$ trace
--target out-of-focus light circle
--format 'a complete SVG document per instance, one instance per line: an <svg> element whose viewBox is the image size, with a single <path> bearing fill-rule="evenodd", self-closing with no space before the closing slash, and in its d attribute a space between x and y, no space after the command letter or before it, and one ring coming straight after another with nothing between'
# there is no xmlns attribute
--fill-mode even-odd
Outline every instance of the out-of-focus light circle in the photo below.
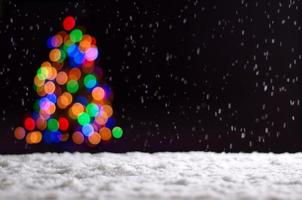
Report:
<svg viewBox="0 0 302 200"><path fill-rule="evenodd" d="M69 122L66 118L62 117L60 117L58 121L59 125L59 129L62 131L64 131L68 130L69 126Z"/></svg>
<svg viewBox="0 0 302 200"><path fill-rule="evenodd" d="M99 87L95 87L92 91L92 95L94 99L98 101L102 100L105 96L105 92L103 88Z"/></svg>
<svg viewBox="0 0 302 200"><path fill-rule="evenodd" d="M78 123L83 126L84 125L91 123L90 122L90 115L89 117L88 113L83 112L79 114L78 117Z"/></svg>
<svg viewBox="0 0 302 200"><path fill-rule="evenodd" d="M52 37L51 38L51 42L50 40L52 47L58 47L62 44L63 40L62 36L58 34L56 35Z"/></svg>
<svg viewBox="0 0 302 200"><path fill-rule="evenodd" d="M74 69L69 70L68 77L69 75L69 80L74 80L78 81L81 77L81 70L77 68L72 68Z"/></svg>
<svg viewBox="0 0 302 200"><path fill-rule="evenodd" d="M46 79L40 79L37 74L34 78L34 82L35 86L40 87L44 86L45 81L44 80Z"/></svg>
<svg viewBox="0 0 302 200"><path fill-rule="evenodd" d="M14 135L16 139L21 140L25 137L26 132L24 128L20 127L17 127L14 131Z"/></svg>
<svg viewBox="0 0 302 200"><path fill-rule="evenodd" d="M46 129L47 125L46 120L41 117L39 117L36 121L36 125L38 129L42 131Z"/></svg>
<svg viewBox="0 0 302 200"><path fill-rule="evenodd" d="M60 85L62 85L66 84L67 80L68 80L68 76L67 76L66 72L61 71L61 72L58 73L56 78L56 82Z"/></svg>
<svg viewBox="0 0 302 200"><path fill-rule="evenodd" d="M69 80L66 87L67 89L70 93L76 93L78 91L79 87L78 82L74 80L70 80L70 82Z"/></svg>
<svg viewBox="0 0 302 200"><path fill-rule="evenodd" d="M77 119L78 115L84 111L84 106L80 103L75 103L71 106L70 111L69 115L70 113L70 118L75 119Z"/></svg>
<svg viewBox="0 0 302 200"><path fill-rule="evenodd" d="M74 28L75 24L75 20L74 17L70 16L67 16L63 21L63 28L67 31L69 31Z"/></svg>
<svg viewBox="0 0 302 200"><path fill-rule="evenodd" d="M83 126L82 129L82 133L86 136L90 136L94 131L94 129L92 125L91 124L87 124Z"/></svg>
<svg viewBox="0 0 302 200"><path fill-rule="evenodd" d="M97 47L93 46L89 48L85 53L85 58L89 61L94 61L98 56L98 51Z"/></svg>
<svg viewBox="0 0 302 200"><path fill-rule="evenodd" d="M72 103L73 98L71 94L67 92L64 92L63 94L58 97L57 103L59 107L59 108L64 109L69 105Z"/></svg>
<svg viewBox="0 0 302 200"><path fill-rule="evenodd" d="M98 115L99 111L99 107L94 103L90 103L86 106L86 110L88 114L92 117L94 117Z"/></svg>
<svg viewBox="0 0 302 200"><path fill-rule="evenodd" d="M102 140L107 141L108 141L112 138L112 134L110 129L106 127L104 127L100 129L99 132L101 136Z"/></svg>
<svg viewBox="0 0 302 200"><path fill-rule="evenodd" d="M35 120L33 118L29 117L27 117L24 121L24 126L26 130L30 131L34 130L35 126Z"/></svg>
<svg viewBox="0 0 302 200"><path fill-rule="evenodd" d="M49 94L46 96L47 99L53 103L56 103L57 99L57 96L53 93Z"/></svg>
<svg viewBox="0 0 302 200"><path fill-rule="evenodd" d="M89 143L93 145L96 145L100 143L101 141L101 137L97 132L93 132L88 138Z"/></svg>
<svg viewBox="0 0 302 200"><path fill-rule="evenodd" d="M84 62L85 58L84 59L84 54L80 52L78 52L74 57L74 62L78 65L82 64Z"/></svg>
<svg viewBox="0 0 302 200"><path fill-rule="evenodd" d="M108 118L112 116L113 114L113 110L111 106L106 104L107 105L103 105L102 108L103 111L106 112L106 113L108 117Z"/></svg>
<svg viewBox="0 0 302 200"><path fill-rule="evenodd" d="M37 70L37 77L41 80L45 80L48 76L48 72L49 74L48 69L48 67L42 66Z"/></svg>
<svg viewBox="0 0 302 200"><path fill-rule="evenodd" d="M72 139L75 144L82 144L84 141L84 137L82 133L78 131L74 132L72 135Z"/></svg>
<svg viewBox="0 0 302 200"><path fill-rule="evenodd" d="M81 40L83 36L83 35L82 31L78 29L73 29L75 30L71 31L70 36L71 41L73 41L75 43L81 41Z"/></svg>
<svg viewBox="0 0 302 200"><path fill-rule="evenodd" d="M105 125L107 123L108 117L106 113L107 112L101 111L103 112L100 112L98 116L95 117L95 122L99 125Z"/></svg>
<svg viewBox="0 0 302 200"><path fill-rule="evenodd" d="M28 133L26 137L26 142L29 144L36 144L40 142L41 142L42 138L42 133L39 131L34 131L29 133Z"/></svg>
<svg viewBox="0 0 302 200"><path fill-rule="evenodd" d="M53 67L47 67L48 75L47 74L47 79L52 80L54 80L56 78L57 74L57 70Z"/></svg>
<svg viewBox="0 0 302 200"><path fill-rule="evenodd" d="M56 62L60 60L61 56L61 51L58 49L55 49L51 50L49 54L49 58L52 62Z"/></svg>
<svg viewBox="0 0 302 200"><path fill-rule="evenodd" d="M118 127L114 127L112 130L112 134L114 138L118 139L122 137L123 136L123 132L122 128Z"/></svg>
<svg viewBox="0 0 302 200"><path fill-rule="evenodd" d="M79 47L82 52L86 52L91 46L91 42L87 39L85 38L85 34L82 40L79 44Z"/></svg>
<svg viewBox="0 0 302 200"><path fill-rule="evenodd" d="M59 126L58 121L56 119L52 118L47 121L47 126L48 130L52 131L53 132L58 130Z"/></svg>
<svg viewBox="0 0 302 200"><path fill-rule="evenodd" d="M97 81L95 76L91 74L87 74L84 78L84 84L86 87L87 88L92 88L96 85Z"/></svg>
<svg viewBox="0 0 302 200"><path fill-rule="evenodd" d="M55 89L56 89L55 84L51 81L49 81L45 83L44 87L45 93L49 94L54 93Z"/></svg>

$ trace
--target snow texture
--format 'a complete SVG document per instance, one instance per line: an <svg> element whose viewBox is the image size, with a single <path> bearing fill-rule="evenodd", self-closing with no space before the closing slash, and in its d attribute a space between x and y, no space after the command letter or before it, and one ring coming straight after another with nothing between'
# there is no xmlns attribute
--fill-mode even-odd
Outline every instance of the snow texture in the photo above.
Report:
<svg viewBox="0 0 302 200"><path fill-rule="evenodd" d="M217 199L302 199L302 153L294 154L271 154L257 153L247 154L241 153L237 154L196 152L176 153L157 153L153 154L133 152L124 154L102 153L97 154L81 153L66 153L60 154L54 153L19 155L0 155L0 199L44 199L49 200L60 199L64 200L89 199Z"/></svg>

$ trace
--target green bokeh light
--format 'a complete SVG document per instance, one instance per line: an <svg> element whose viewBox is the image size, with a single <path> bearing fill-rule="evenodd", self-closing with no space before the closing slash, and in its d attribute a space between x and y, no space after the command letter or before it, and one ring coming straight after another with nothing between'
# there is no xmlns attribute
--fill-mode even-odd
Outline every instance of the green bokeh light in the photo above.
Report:
<svg viewBox="0 0 302 200"><path fill-rule="evenodd" d="M47 126L48 130L53 131L57 131L59 126L59 125L57 120L52 118L53 119L49 119L47 122Z"/></svg>
<svg viewBox="0 0 302 200"><path fill-rule="evenodd" d="M83 126L84 125L91 123L90 122L90 117L88 113L84 112L83 112L79 114L78 119L78 123Z"/></svg>
<svg viewBox="0 0 302 200"><path fill-rule="evenodd" d="M114 138L118 139L122 137L123 136L123 132L122 128L118 127L114 127L112 130L112 134Z"/></svg>
<svg viewBox="0 0 302 200"><path fill-rule="evenodd" d="M95 76L91 74L89 74L85 76L84 81L84 85L88 88L92 88L96 85L97 81Z"/></svg>
<svg viewBox="0 0 302 200"><path fill-rule="evenodd" d="M71 41L75 42L73 43L78 42L82 39L83 35L82 31L78 29L73 29L75 30L71 31L70 36Z"/></svg>
<svg viewBox="0 0 302 200"><path fill-rule="evenodd" d="M90 116L93 117L97 116L97 115L99 112L99 107L94 103L89 103L86 108L87 111Z"/></svg>
<svg viewBox="0 0 302 200"><path fill-rule="evenodd" d="M78 91L79 87L79 85L77 81L75 80L72 80L68 81L68 82L66 86L68 92L72 93L76 93Z"/></svg>
<svg viewBox="0 0 302 200"><path fill-rule="evenodd" d="M40 67L37 71L37 75L40 80L45 80L47 78L48 74L48 70L44 67Z"/></svg>

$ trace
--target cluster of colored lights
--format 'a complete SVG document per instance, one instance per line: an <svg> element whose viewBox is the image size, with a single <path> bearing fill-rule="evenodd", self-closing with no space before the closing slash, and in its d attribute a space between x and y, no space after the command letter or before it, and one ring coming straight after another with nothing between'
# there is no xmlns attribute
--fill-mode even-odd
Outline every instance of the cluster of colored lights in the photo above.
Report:
<svg viewBox="0 0 302 200"><path fill-rule="evenodd" d="M63 24L64 30L49 38L47 44L51 50L49 54L49 60L42 63L34 79L34 87L37 93L41 97L34 103L34 112L24 120L24 127L17 127L14 131L15 138L19 140L25 139L28 144L36 144L42 141L46 143L55 143L59 142L72 141L76 144L86 143L92 146L98 145L101 141L108 142L113 138L118 139L122 137L124 131L119 127L115 125L115 120L112 118L113 110L110 104L111 91L105 85L101 85L102 73L101 68L95 68L95 61L98 57L99 53L95 38L87 34L83 34L81 29L75 27L75 19L69 16L64 19Z"/></svg>

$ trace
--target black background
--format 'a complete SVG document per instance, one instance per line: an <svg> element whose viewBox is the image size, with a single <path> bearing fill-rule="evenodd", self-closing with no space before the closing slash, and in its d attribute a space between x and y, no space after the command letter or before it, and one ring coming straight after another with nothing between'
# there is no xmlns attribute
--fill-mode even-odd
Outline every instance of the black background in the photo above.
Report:
<svg viewBox="0 0 302 200"><path fill-rule="evenodd" d="M215 151L254 151L293 152L302 150L301 121L301 19L301 1L278 1L274 0L254 1L217 1L213 0L161 1L133 1L113 0L91 1L14 1L0 0L0 10L0 82L1 101L0 110L0 153L22 153L38 151L88 151L92 152L107 151L119 152L134 151L185 151L192 150ZM68 143L53 145L42 144L30 146L13 138L12 132L13 128L22 124L23 116L32 110L33 101L37 98L32 86L35 73L40 64L47 59L49 50L45 44L48 37L62 30L62 19L68 15L76 16L77 25L84 27L88 33L96 37L101 54L99 64L104 71L106 81L111 87L114 93L113 109L116 121L124 130L124 137L109 144L102 144L93 149Z"/></svg>

